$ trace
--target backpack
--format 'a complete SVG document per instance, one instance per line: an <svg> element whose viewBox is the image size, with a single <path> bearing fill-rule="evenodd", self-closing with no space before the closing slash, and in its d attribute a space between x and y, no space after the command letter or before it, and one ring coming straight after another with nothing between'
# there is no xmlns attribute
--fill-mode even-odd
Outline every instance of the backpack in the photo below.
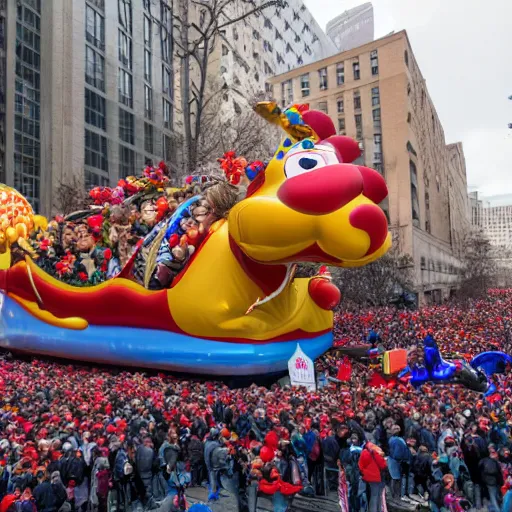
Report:
<svg viewBox="0 0 512 512"><path fill-rule="evenodd" d="M82 458L74 457L70 459L69 464L67 468L67 473L66 475L68 483L72 480L75 481L77 486L81 485L84 480L85 461Z"/></svg>

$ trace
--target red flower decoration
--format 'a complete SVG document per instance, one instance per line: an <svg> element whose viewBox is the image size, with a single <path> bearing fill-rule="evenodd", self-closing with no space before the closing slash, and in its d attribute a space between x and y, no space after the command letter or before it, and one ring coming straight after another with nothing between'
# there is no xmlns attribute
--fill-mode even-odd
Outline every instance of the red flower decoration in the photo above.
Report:
<svg viewBox="0 0 512 512"><path fill-rule="evenodd" d="M78 275L79 279L83 282L86 282L88 280L88 276L86 272L79 272Z"/></svg>
<svg viewBox="0 0 512 512"><path fill-rule="evenodd" d="M103 253L105 260L110 260L112 257L112 252L110 248L107 248Z"/></svg>

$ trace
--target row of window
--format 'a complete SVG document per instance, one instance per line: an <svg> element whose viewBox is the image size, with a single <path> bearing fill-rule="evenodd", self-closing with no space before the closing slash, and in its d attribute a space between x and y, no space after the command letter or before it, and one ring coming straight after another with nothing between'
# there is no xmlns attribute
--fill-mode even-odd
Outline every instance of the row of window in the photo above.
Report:
<svg viewBox="0 0 512 512"><path fill-rule="evenodd" d="M40 181L40 103L40 48L41 44L40 35L40 10L41 6L39 0L28 0L23 4L18 1L17 10L16 37L16 62L14 134L14 185L31 203L37 212L39 208Z"/></svg>
<svg viewBox="0 0 512 512"><path fill-rule="evenodd" d="M453 265L444 264L439 261L435 262L429 258L428 263L428 270L436 271L441 273L458 274L462 270ZM426 258L422 256L420 260L420 265L422 270L427 270L427 262Z"/></svg>
<svg viewBox="0 0 512 512"><path fill-rule="evenodd" d="M371 95L372 107L376 107L380 105L380 96L379 87L375 87L371 89ZM360 92L357 90L353 92L353 100L354 110L361 110L361 99ZM344 100L343 96L336 99L337 113L339 114L344 114ZM318 103L319 107L318 108L328 114L328 102L324 100ZM380 115L380 109L379 112Z"/></svg>
<svg viewBox="0 0 512 512"><path fill-rule="evenodd" d="M318 70L319 89L323 91L329 89L328 76L328 71L327 66ZM304 73L300 78L301 93L302 97L306 97L310 95L310 73ZM345 62L336 63L336 85L341 87L345 82ZM370 63L372 76L378 75L379 71L378 62L378 54L376 49L370 53ZM359 60L357 59L352 63L353 75L354 80L360 80L360 67ZM282 91L287 90L292 90L292 80L287 81L282 83ZM282 94L282 100L289 100L289 95Z"/></svg>
<svg viewBox="0 0 512 512"><path fill-rule="evenodd" d="M108 141L106 137L85 129L85 150L84 155L85 165L92 169L85 168L85 183L88 188L95 186L105 186L109 184L108 171ZM118 152L119 166L119 177L122 178L135 174L136 170L136 151L122 144L119 144ZM162 141L164 160L170 161L174 161L176 148L172 138L164 133ZM149 153L153 153L154 146L153 127L152 125L145 123L145 151ZM104 174L93 170L97 169L104 172ZM151 157L146 157L146 161L151 161Z"/></svg>

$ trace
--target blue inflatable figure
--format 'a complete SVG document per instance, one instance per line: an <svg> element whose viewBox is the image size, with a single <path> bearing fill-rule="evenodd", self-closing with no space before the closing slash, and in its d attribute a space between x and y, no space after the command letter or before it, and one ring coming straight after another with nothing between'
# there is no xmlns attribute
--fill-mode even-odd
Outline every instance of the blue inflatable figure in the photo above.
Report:
<svg viewBox="0 0 512 512"><path fill-rule="evenodd" d="M488 377L497 373L505 373L507 369L512 365L512 356L500 351L488 351L477 355L472 360L470 364L474 369L482 369Z"/></svg>
<svg viewBox="0 0 512 512"><path fill-rule="evenodd" d="M437 344L430 334L424 340L424 366L418 365L412 368L410 381L413 386L418 387L428 382L432 382L442 384L460 384L467 388L478 392L485 393L491 390L490 384L485 373L479 368L474 368L462 360L448 361L443 359L438 348Z"/></svg>

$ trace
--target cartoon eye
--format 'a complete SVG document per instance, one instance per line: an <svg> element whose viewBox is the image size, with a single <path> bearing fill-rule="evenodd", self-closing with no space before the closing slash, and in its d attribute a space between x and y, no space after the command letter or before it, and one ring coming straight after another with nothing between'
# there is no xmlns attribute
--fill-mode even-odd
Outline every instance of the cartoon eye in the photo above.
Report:
<svg viewBox="0 0 512 512"><path fill-rule="evenodd" d="M285 173L288 179L326 166L328 164L321 154L309 153L303 152L297 154L291 155L287 160L285 164Z"/></svg>

